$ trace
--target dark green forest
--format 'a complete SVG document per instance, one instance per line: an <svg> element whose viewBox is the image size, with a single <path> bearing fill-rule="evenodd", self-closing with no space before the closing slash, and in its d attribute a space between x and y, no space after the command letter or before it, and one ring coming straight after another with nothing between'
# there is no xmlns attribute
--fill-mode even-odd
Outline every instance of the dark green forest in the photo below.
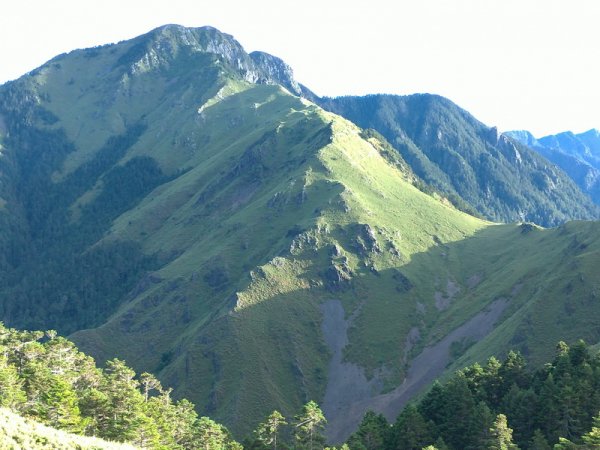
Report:
<svg viewBox="0 0 600 450"><path fill-rule="evenodd" d="M52 113L33 103L20 86L11 86L0 105L0 111L7 112L6 126L11 131L5 142L7 147L20 148L13 158L0 161L0 171L6 180L1 188L2 197L9 200L9 209L0 212L0 223L7 232L0 242L3 258L0 262L0 272L3 278L0 294L4 299L0 306L4 321L20 328L54 328L65 334L99 324L111 314L142 273L156 267L155 258L143 255L136 243L111 241L90 247L102 238L114 219L134 205L155 187L170 180L152 158L136 157L121 165L114 166L147 128L143 122L133 124L121 135L110 137L94 157L59 182L53 181L52 176L74 148L63 131L31 126L36 120L53 121ZM80 196L95 186L99 179L103 189L93 200L78 207L76 221L70 208Z"/></svg>

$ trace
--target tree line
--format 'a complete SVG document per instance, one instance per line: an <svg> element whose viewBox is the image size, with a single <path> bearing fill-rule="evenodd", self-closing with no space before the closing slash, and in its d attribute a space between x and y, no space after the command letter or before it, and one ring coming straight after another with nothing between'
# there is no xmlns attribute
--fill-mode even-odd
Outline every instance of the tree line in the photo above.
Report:
<svg viewBox="0 0 600 450"><path fill-rule="evenodd" d="M136 445L142 448L171 450L200 449L211 450L326 449L324 431L326 420L317 403L311 400L291 419L276 411L267 416L241 444L236 442L226 427L206 417L199 417L193 404L187 400L173 400L172 389L163 387L159 380L149 373L138 375L120 359L109 360L103 368L98 368L92 358L79 351L73 343L51 331L21 331L9 328L0 323L0 406L58 429ZM528 370L524 356L511 351L502 362L492 356L485 365L475 364L457 372L444 384L436 382L420 401L408 405L391 425L382 415L369 411L358 428L340 448L356 450L516 450L551 450L600 449L600 356L592 353L582 340L570 347L560 341L553 361L536 370Z"/></svg>
<svg viewBox="0 0 600 450"><path fill-rule="evenodd" d="M182 450L186 449L225 450L239 450L244 448L235 441L226 428L207 417L198 417L193 404L185 399L174 401L171 396L172 389L163 387L153 375L144 373L139 376L120 359L109 360L104 369L98 368L92 358L79 351L72 342L59 336L53 331L17 331L0 324L0 406L8 408L24 416L55 428L78 434L100 437L109 440L129 443L147 449Z"/></svg>

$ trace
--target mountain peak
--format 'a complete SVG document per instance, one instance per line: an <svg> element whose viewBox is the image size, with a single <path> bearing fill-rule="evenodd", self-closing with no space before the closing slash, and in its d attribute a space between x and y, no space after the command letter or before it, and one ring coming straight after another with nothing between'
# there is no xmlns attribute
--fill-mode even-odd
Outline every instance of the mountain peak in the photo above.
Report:
<svg viewBox="0 0 600 450"><path fill-rule="evenodd" d="M534 147L539 145L539 143L532 133L526 130L513 130L511 131L507 131L503 133L505 135L526 145L530 147Z"/></svg>
<svg viewBox="0 0 600 450"><path fill-rule="evenodd" d="M133 40L135 43L130 51L135 57L135 61L127 61L133 63L133 71L146 71L168 65L183 50L193 53L207 53L216 55L231 68L238 73L248 82L260 84L279 84L295 95L302 95L304 91L309 92L294 79L291 67L279 58L264 52L256 51L248 54L240 43L231 35L222 32L216 28L209 26L191 28L176 24L167 24L159 27L142 36Z"/></svg>
<svg viewBox="0 0 600 450"><path fill-rule="evenodd" d="M580 138L586 138L600 139L600 130L596 129L597 128L593 128L589 130L584 132L577 135Z"/></svg>

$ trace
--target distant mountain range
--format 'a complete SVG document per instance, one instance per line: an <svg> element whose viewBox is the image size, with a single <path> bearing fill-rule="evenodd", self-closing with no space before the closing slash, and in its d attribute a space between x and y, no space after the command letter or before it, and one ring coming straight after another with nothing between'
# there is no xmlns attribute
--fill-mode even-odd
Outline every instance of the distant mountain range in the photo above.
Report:
<svg viewBox="0 0 600 450"><path fill-rule="evenodd" d="M532 148L565 171L577 184L580 188L592 198L596 204L600 204L600 132L594 128L584 133L576 134L569 131L554 135L547 136L537 139L528 131L511 131L504 134Z"/></svg>
<svg viewBox="0 0 600 450"><path fill-rule="evenodd" d="M308 400L316 400L327 414L330 441L339 442L352 432L368 408L393 418L406 402L449 371L513 348L523 351L535 365L547 360L558 340L600 342L597 269L600 258L600 223L578 220L599 218L598 207L555 162L486 126L446 99L432 95L319 98L293 79L292 71L282 60L264 53L247 53L234 38L211 27L191 28L168 24L127 42L64 53L19 79L0 87L0 317L9 327L57 329L100 360L121 356L139 372L150 371L206 413L241 437L275 408L289 416Z"/></svg>

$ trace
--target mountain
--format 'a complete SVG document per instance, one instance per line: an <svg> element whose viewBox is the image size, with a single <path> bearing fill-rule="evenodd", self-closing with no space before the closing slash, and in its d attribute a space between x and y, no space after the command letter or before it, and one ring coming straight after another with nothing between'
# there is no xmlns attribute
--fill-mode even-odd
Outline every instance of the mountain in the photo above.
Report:
<svg viewBox="0 0 600 450"><path fill-rule="evenodd" d="M553 135L546 136L539 139L540 146L549 148L558 149L564 152L587 162L595 168L600 169L600 131L593 129L580 134L575 134L569 131Z"/></svg>
<svg viewBox="0 0 600 450"><path fill-rule="evenodd" d="M374 95L355 97L324 98L318 102L322 107L345 117L364 128L372 128L378 131L396 148L418 176L454 200L458 199L489 220L507 222L526 221L545 226L555 226L572 219L591 219L599 217L599 209L575 184L563 171L525 146L505 137L494 128L489 128L447 99L435 95L419 94L410 96Z"/></svg>
<svg viewBox="0 0 600 450"><path fill-rule="evenodd" d="M422 180L445 192L452 190L490 213L556 223L574 217L593 217L594 208L555 165L482 125L447 100L427 95L392 100L395 107L406 103L404 131L391 139L357 125L308 101L311 92L293 80L291 69L275 57L263 54L248 55L234 38L209 27L192 29L169 25L129 41L60 55L21 79L0 86L1 137L0 183L0 312L7 325L23 328L56 328L100 360L122 357L139 372L152 372L200 409L242 437L275 408L289 417L304 403L316 399L328 416L330 441L341 442L355 429L367 409L379 410L392 419L407 401L448 370L515 348L526 354L533 364L542 364L559 340L599 342L596 270L600 253L600 224L576 220L547 231L532 224L498 225L461 212ZM489 208L475 191L461 190L462 182L489 190ZM483 162L485 177L466 166L477 157ZM463 149L470 160L451 148Z"/></svg>
<svg viewBox="0 0 600 450"><path fill-rule="evenodd" d="M555 135L550 135L536 140L528 131L511 131L504 134L532 148L540 154L564 170L577 184L583 191L589 195L596 204L600 204L600 133L593 129L577 135L571 132L566 132Z"/></svg>

